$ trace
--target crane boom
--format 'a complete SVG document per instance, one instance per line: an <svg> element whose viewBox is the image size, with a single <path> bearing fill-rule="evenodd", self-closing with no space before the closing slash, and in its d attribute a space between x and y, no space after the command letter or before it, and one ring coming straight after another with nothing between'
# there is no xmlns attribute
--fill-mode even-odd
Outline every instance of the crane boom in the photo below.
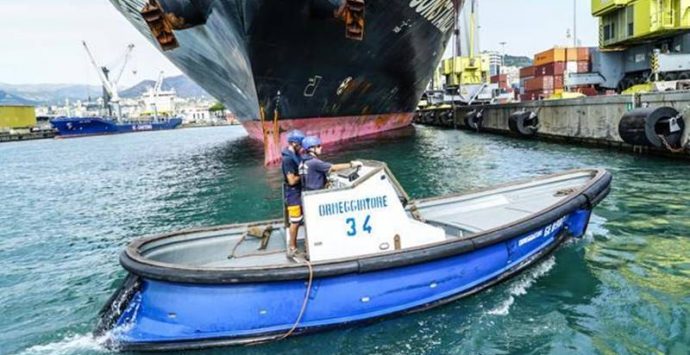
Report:
<svg viewBox="0 0 690 355"><path fill-rule="evenodd" d="M161 90L164 77L164 71L161 71L158 78L153 90L154 96L154 97L158 97L159 94Z"/></svg>
<svg viewBox="0 0 690 355"><path fill-rule="evenodd" d="M125 54L124 61L120 70L113 83L116 86L119 82L131 57L131 54L134 48L134 44L129 44L127 47Z"/></svg>
<svg viewBox="0 0 690 355"><path fill-rule="evenodd" d="M93 66L96 71L103 86L106 90L111 96L113 101L119 100L119 97L101 67L97 63L86 42L82 40L82 43L86 51Z"/></svg>

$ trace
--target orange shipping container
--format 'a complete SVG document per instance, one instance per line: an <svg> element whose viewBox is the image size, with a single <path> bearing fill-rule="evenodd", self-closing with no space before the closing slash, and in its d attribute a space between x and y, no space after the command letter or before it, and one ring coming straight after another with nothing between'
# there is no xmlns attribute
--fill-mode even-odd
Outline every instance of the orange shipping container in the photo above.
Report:
<svg viewBox="0 0 690 355"><path fill-rule="evenodd" d="M538 66L535 67L534 74L535 76L556 75L562 75L566 68L566 62L556 62L552 63Z"/></svg>
<svg viewBox="0 0 690 355"><path fill-rule="evenodd" d="M529 94L523 94L519 95L521 101L531 101L535 98L531 93Z"/></svg>
<svg viewBox="0 0 690 355"><path fill-rule="evenodd" d="M590 72L590 62L588 61L578 61L577 64L577 73L586 73Z"/></svg>
<svg viewBox="0 0 690 355"><path fill-rule="evenodd" d="M535 67L534 66L530 66L528 67L524 67L520 69L520 77L521 79L524 78L534 77L535 69Z"/></svg>
<svg viewBox="0 0 690 355"><path fill-rule="evenodd" d="M590 49L587 47L582 47L577 49L577 61L589 61L590 59Z"/></svg>
<svg viewBox="0 0 690 355"><path fill-rule="evenodd" d="M524 94L520 95L522 101L538 100L542 100L543 99L548 98L554 94L554 90L540 90L536 91L527 92Z"/></svg>
<svg viewBox="0 0 690 355"><path fill-rule="evenodd" d="M525 88L527 92L539 91L546 90L553 90L554 80L554 76L543 76L529 79L526 82Z"/></svg>
<svg viewBox="0 0 690 355"><path fill-rule="evenodd" d="M594 88L588 87L584 87L582 88L578 88L574 91L579 92L587 96L597 96L598 94L597 90Z"/></svg>
<svg viewBox="0 0 690 355"><path fill-rule="evenodd" d="M564 62L566 58L566 52L564 48L552 48L552 49L539 53L535 55L533 65L537 66L542 65L548 64L556 62Z"/></svg>
<svg viewBox="0 0 690 355"><path fill-rule="evenodd" d="M498 83L507 82L508 78L507 79L507 74L498 74L500 75L495 75L490 78L490 82L493 83Z"/></svg>
<svg viewBox="0 0 690 355"><path fill-rule="evenodd" d="M572 48L572 47L566 49L566 61L577 61L579 48Z"/></svg>

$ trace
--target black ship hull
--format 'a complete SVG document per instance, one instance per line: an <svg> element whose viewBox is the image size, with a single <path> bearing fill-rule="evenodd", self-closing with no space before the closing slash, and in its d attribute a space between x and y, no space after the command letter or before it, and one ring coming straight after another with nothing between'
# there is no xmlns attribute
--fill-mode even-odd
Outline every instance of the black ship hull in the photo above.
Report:
<svg viewBox="0 0 690 355"><path fill-rule="evenodd" d="M416 106L442 56L452 32L457 9L463 4L461 0L182 0L111 0L116 7L174 63L192 79L227 106L241 120L252 136L266 142L268 155L272 155L282 140L282 133L292 128L301 128L309 133L322 135L324 141L331 142L409 125Z"/></svg>

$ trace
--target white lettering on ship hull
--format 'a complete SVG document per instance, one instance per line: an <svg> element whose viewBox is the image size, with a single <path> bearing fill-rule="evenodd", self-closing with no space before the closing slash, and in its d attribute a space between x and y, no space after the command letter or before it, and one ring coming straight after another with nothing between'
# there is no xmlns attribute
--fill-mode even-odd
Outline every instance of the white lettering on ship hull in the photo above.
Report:
<svg viewBox="0 0 690 355"><path fill-rule="evenodd" d="M535 232L526 237L519 240L517 245L520 247L537 239L543 236L547 236L562 227L566 220L568 216L565 216L545 227L545 228Z"/></svg>
<svg viewBox="0 0 690 355"><path fill-rule="evenodd" d="M409 6L414 9L419 14L430 22L443 33L445 33L453 27L455 15L455 8L451 0L411 0Z"/></svg>
<svg viewBox="0 0 690 355"><path fill-rule="evenodd" d="M133 131L144 131L153 130L153 126L149 124L144 124L140 125L133 125L132 128Z"/></svg>

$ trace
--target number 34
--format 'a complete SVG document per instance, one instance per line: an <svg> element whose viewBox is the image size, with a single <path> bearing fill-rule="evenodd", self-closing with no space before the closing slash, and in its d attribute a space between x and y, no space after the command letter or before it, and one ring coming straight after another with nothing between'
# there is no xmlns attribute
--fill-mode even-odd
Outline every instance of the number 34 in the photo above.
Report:
<svg viewBox="0 0 690 355"><path fill-rule="evenodd" d="M352 237L353 237L357 235L357 224L355 218L349 218L345 220L349 227L349 231L347 232L347 236ZM365 219L362 227L362 231L371 234L372 230L372 228L369 223L370 223L370 215L367 215Z"/></svg>

